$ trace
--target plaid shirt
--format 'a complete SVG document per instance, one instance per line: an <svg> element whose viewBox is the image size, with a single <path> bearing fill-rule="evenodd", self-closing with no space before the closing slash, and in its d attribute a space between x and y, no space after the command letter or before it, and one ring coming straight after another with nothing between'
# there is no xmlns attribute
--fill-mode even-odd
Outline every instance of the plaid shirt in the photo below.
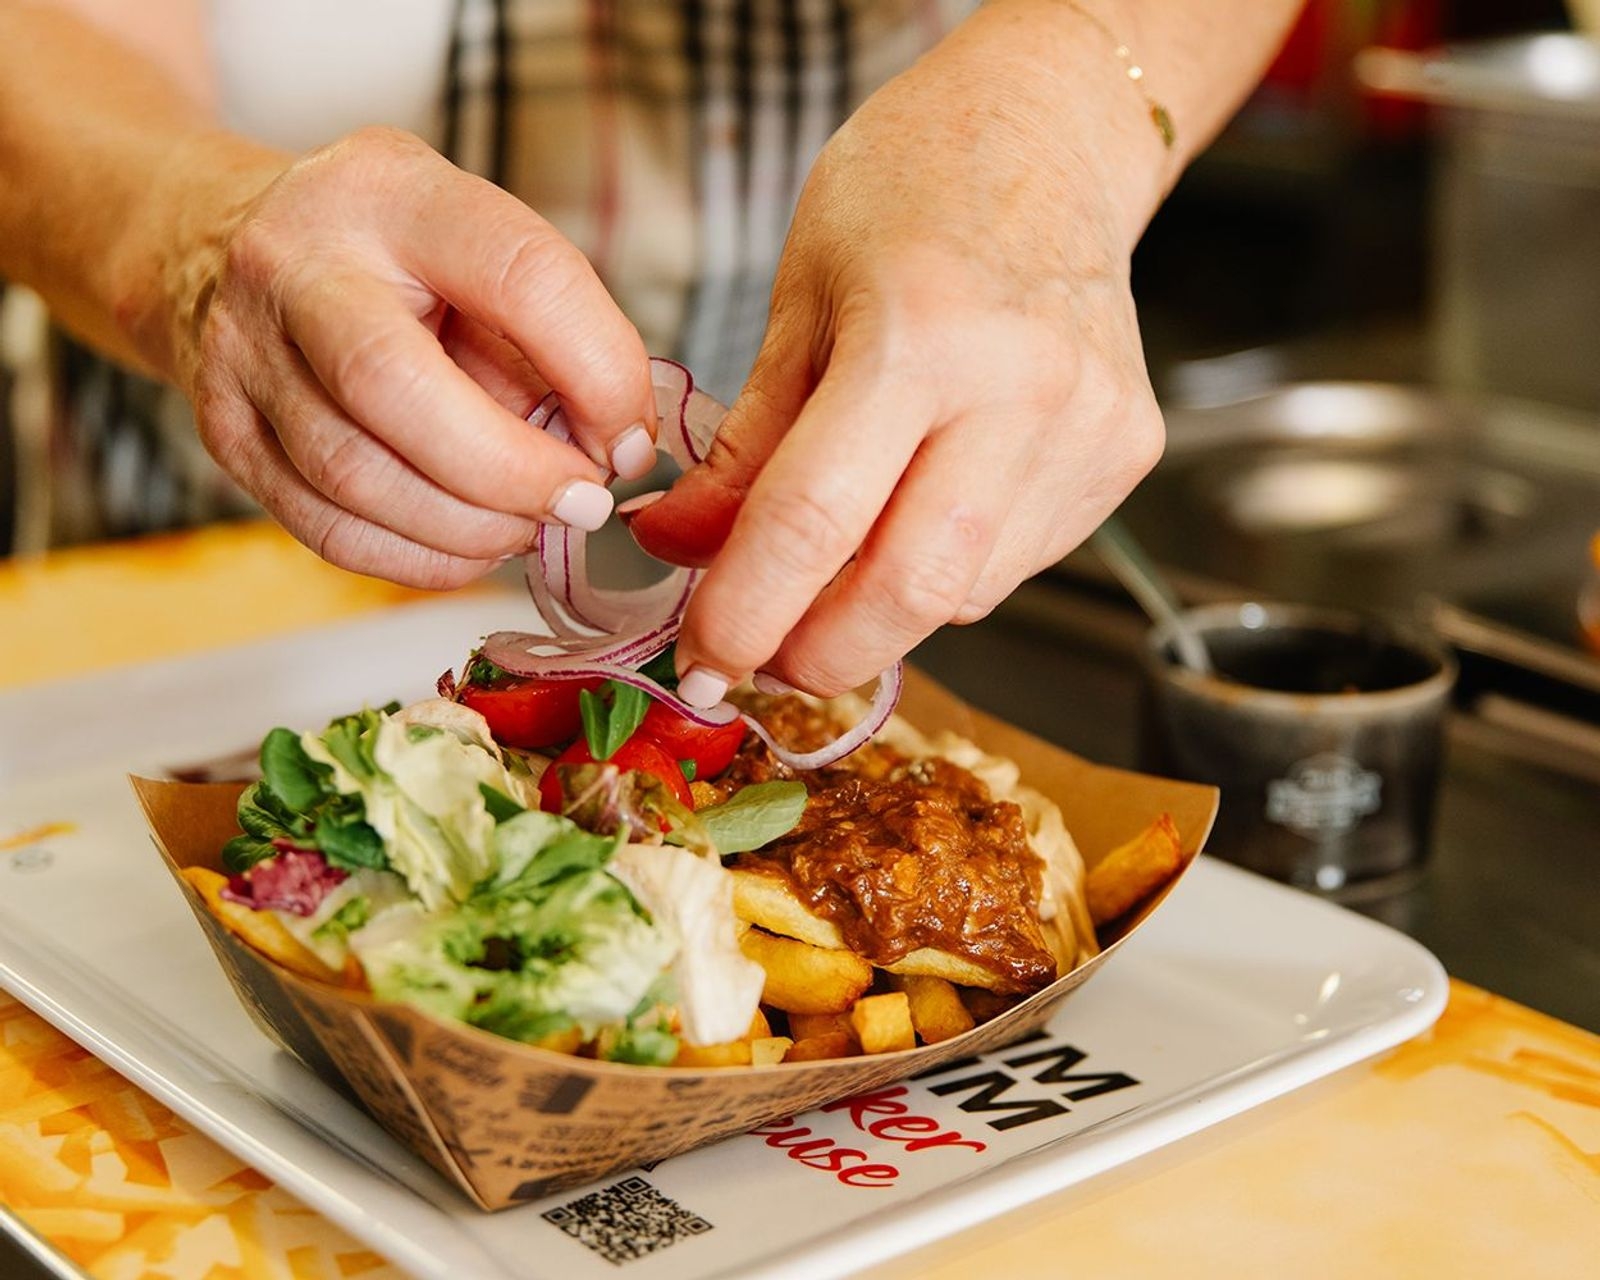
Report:
<svg viewBox="0 0 1600 1280"><path fill-rule="evenodd" d="M455 0L436 140L446 155L526 200L584 251L654 352L675 354L723 399L736 394L759 348L775 266L800 187L819 148L861 99L936 42L978 0ZM249 509L247 503L202 453L184 402L172 389L142 382L50 330L34 298L14 288L0 304L0 553L174 527Z"/></svg>

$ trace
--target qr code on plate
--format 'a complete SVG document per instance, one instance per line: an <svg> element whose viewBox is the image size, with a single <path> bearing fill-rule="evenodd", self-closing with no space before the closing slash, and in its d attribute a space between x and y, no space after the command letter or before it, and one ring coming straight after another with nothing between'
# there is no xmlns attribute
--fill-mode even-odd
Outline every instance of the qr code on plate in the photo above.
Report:
<svg viewBox="0 0 1600 1280"><path fill-rule="evenodd" d="M615 1266L649 1255L684 1239L711 1231L712 1224L661 1193L655 1186L642 1177L634 1176L542 1213L543 1218Z"/></svg>

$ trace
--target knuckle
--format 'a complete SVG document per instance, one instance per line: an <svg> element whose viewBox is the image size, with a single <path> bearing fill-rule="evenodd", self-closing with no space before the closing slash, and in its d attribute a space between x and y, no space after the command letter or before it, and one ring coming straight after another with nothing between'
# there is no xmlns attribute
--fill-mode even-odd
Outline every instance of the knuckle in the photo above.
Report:
<svg viewBox="0 0 1600 1280"><path fill-rule="evenodd" d="M899 632L930 630L950 619L966 601L970 576L955 561L944 558L920 557L898 563L882 576L880 590L866 598L882 622Z"/></svg>
<svg viewBox="0 0 1600 1280"><path fill-rule="evenodd" d="M357 432L349 432L335 443L313 456L307 469L307 480L337 506L348 508L358 505L371 494L375 459L362 436Z"/></svg>
<svg viewBox="0 0 1600 1280"><path fill-rule="evenodd" d="M241 291L261 293L271 290L290 255L282 237L268 218L258 214L245 218L228 243L224 259L225 284Z"/></svg>
<svg viewBox="0 0 1600 1280"><path fill-rule="evenodd" d="M337 510L328 513L326 517L306 531L306 540L311 549L326 562L351 571L362 572L367 566L367 549L370 544L372 527L349 511Z"/></svg>
<svg viewBox="0 0 1600 1280"><path fill-rule="evenodd" d="M978 622L989 616L999 604L999 599L983 593L974 592L954 613L950 621L957 625L967 625Z"/></svg>
<svg viewBox="0 0 1600 1280"><path fill-rule="evenodd" d="M1159 463L1165 448L1165 430L1162 415L1153 401L1145 400L1126 414L1123 435L1123 481L1130 490L1147 476Z"/></svg>
<svg viewBox="0 0 1600 1280"><path fill-rule="evenodd" d="M814 491L803 488L783 495L781 500L765 504L760 515L773 556L784 570L792 572L814 572L824 567L830 571L856 550L858 538L840 514L840 504Z"/></svg>
<svg viewBox="0 0 1600 1280"><path fill-rule="evenodd" d="M382 154L408 154L428 149L417 135L396 126L377 124L370 124L359 127L340 140L351 151Z"/></svg>
<svg viewBox="0 0 1600 1280"><path fill-rule="evenodd" d="M484 566L404 540L347 511L334 511L308 529L304 541L320 558L345 570L383 577L399 584L425 590L444 590L463 585L480 574Z"/></svg>
<svg viewBox="0 0 1600 1280"><path fill-rule="evenodd" d="M547 224L519 229L508 237L509 243L490 262L489 285L492 296L499 297L508 308L521 310L537 299L545 310L564 311L588 275L588 262L573 245Z"/></svg>
<svg viewBox="0 0 1600 1280"><path fill-rule="evenodd" d="M404 359L406 346L399 333L392 329L376 329L358 338L336 355L329 368L328 390L339 403L351 406L382 393L386 399L402 399L415 385L421 371Z"/></svg>

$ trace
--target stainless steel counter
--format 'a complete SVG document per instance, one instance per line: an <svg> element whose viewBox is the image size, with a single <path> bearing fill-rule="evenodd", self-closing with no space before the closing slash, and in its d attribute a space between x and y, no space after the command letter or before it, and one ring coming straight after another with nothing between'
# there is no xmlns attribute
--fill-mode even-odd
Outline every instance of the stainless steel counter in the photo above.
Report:
<svg viewBox="0 0 1600 1280"><path fill-rule="evenodd" d="M1568 742L1520 730L1490 702L1453 714L1431 862L1418 885L1354 907L1410 934L1434 951L1452 974L1592 1030L1600 1031L1600 732L1593 747L1581 738ZM1074 751L1103 762L1130 766L1135 762L1138 683L1133 655L1144 625L1129 607L1062 583L1028 585L990 618L972 627L947 629L921 646L912 659L971 702Z"/></svg>

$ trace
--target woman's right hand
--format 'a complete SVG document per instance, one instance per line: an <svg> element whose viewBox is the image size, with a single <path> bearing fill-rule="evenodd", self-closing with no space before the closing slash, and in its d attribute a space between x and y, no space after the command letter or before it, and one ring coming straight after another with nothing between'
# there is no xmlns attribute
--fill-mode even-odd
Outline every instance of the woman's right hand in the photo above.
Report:
<svg viewBox="0 0 1600 1280"><path fill-rule="evenodd" d="M581 253L535 212L497 187L456 168L414 136L368 128L287 164L258 151L233 163L189 164L205 188L185 200L183 179L169 180L167 232L179 245L159 256L160 304L124 313L130 334L192 399L202 440L216 461L302 542L336 565L411 585L440 589L466 582L529 545L540 521L595 529L611 514L611 497L600 484L607 468L631 478L654 464L655 412L644 345ZM528 427L522 418L549 388L561 395L578 442L567 445Z"/></svg>

